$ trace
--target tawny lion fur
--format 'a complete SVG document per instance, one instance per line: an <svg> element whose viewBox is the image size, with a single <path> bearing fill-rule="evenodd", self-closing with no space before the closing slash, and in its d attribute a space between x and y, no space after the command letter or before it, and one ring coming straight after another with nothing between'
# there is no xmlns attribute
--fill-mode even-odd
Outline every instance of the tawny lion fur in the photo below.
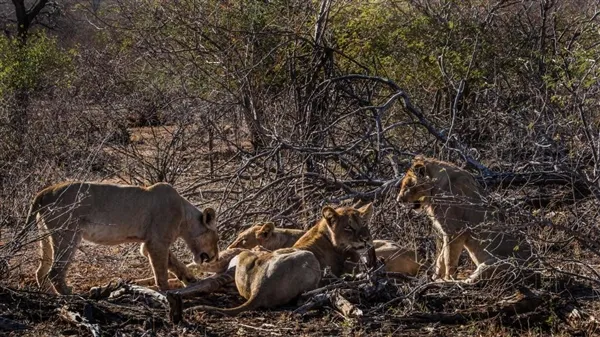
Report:
<svg viewBox="0 0 600 337"><path fill-rule="evenodd" d="M486 221L499 221L500 214L485 203L483 191L470 173L452 164L428 158L417 156L401 182L401 188L397 198L398 202L412 203L414 209L423 209L432 221L434 227L442 237L442 249L437 258L434 278L446 280L454 280L461 252L465 248L478 269L465 281L470 282L490 278L500 264L506 267L503 261L510 257L525 259L530 256L530 248L526 241L517 238L500 230L484 230L479 227Z"/></svg>
<svg viewBox="0 0 600 337"><path fill-rule="evenodd" d="M223 272L228 268L230 259L231 260L245 249L251 249L258 246L261 246L268 250L292 247L299 238L307 232L305 230L277 228L272 222L255 225L241 232L225 251L220 251L219 260L214 262L187 266L196 273L203 272L209 272L218 273ZM422 267L421 260L418 258L415 250L405 249L393 241L389 240L373 240L376 258L383 259L386 272L402 273L411 276L416 276ZM350 262L346 267L346 271L351 271L353 266Z"/></svg>
<svg viewBox="0 0 600 337"><path fill-rule="evenodd" d="M259 251L245 251L238 255L235 278L238 291L247 301L236 308L224 309L206 306L193 307L186 310L197 310L218 312L229 315L235 315L241 312L261 308L270 308L286 304L304 292L314 289L318 286L324 268L329 267L335 275L339 275L343 272L345 261L349 253L357 253L374 245L367 224L372 214L372 205L368 204L360 209L345 207L334 209L328 206L324 207L322 211L322 219L296 242L293 247L280 249L271 252Z"/></svg>
<svg viewBox="0 0 600 337"><path fill-rule="evenodd" d="M41 262L36 274L38 285L46 291L53 291L60 294L66 294L70 292L65 280L68 268L82 239L102 245L113 245L129 242L142 242L140 252L149 258L156 286L161 290L168 289L168 269L175 273L178 278L184 282L194 282L193 274L168 250L170 246L178 237L182 237L193 254L193 258L196 263L215 260L218 256L218 237L215 220L215 211L210 208L200 211L185 199L169 184L161 183L146 187L86 182L68 182L48 187L38 193L32 203L26 223L28 226L35 217L43 238L40 242L41 248Z"/></svg>

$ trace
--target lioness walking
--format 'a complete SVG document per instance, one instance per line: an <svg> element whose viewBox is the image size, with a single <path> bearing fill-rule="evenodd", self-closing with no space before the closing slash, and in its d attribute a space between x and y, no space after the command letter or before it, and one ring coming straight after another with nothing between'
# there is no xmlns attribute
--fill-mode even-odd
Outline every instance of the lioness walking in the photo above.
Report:
<svg viewBox="0 0 600 337"><path fill-rule="evenodd" d="M146 187L87 182L67 182L48 187L39 192L33 200L27 219L27 226L35 218L43 237L40 242L41 250L41 261L36 274L38 284L44 291L53 291L59 294L69 294L70 290L65 281L68 268L82 239L102 245L113 245L129 242L142 242L141 253L148 257L154 276L156 286L161 290L168 290L168 269L174 272L179 279L185 282L191 282L195 279L183 263L179 262L169 250L170 245L179 237L183 238L193 255L193 259L195 263L208 262L218 258L217 234L215 211L210 208L200 211L177 193L173 187L165 182Z"/></svg>

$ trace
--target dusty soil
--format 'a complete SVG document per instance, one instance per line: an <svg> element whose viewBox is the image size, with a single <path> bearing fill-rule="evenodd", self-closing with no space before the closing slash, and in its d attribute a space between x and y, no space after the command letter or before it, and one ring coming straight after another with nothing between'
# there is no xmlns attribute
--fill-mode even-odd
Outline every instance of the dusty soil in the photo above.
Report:
<svg viewBox="0 0 600 337"><path fill-rule="evenodd" d="M265 310L246 313L234 318L205 313L185 314L185 322L175 325L168 322L166 309L153 307L136 298L120 302L118 307L103 300L95 301L88 298L89 288L120 279L129 280L151 276L147 261L138 252L138 245L101 246L85 243L77 254L67 279L76 295L60 297L37 293L34 276L37 249L32 244L10 261L12 268L10 279L2 285L10 288L0 288L0 316L27 325L29 329L21 331L0 330L0 334L17 336L78 335L91 335L88 330L64 319L56 313L62 308L81 313L92 307L93 316L99 325L103 335L214 336L283 336L287 335L310 336L389 336L393 335L422 336L452 336L545 335L586 335L597 331L597 325L581 324L576 329L563 322L549 306L564 306L568 303L576 303L578 309L593 317L586 316L586 322L595 319L599 308L596 291L581 284L555 284L569 289L570 294L562 299L559 291L552 294L553 298L531 312L514 316L499 314L478 320L458 319L453 323L448 321L448 315L472 309L471 305L479 298L484 299L478 290L436 287L421 294L421 298L398 301L394 299L412 291L419 285L427 284L425 275L411 282L391 282L376 297L352 301L365 313L361 319L348 319L332 308L325 307L300 315L292 312L297 306L293 304L276 310ZM184 301L185 305L201 304L228 307L240 305L244 301L239 295L215 293ZM176 253L187 261L189 257L181 241L176 243ZM509 298L514 290L498 293L501 298ZM495 298L477 306L494 305ZM446 314L436 321L434 313Z"/></svg>
<svg viewBox="0 0 600 337"><path fill-rule="evenodd" d="M539 287L530 289L534 297L520 301L525 297L518 287L472 288L454 284L433 284L429 280L429 271L410 281L378 280L383 286L375 295L354 297L351 302L364 312L360 319L348 318L329 306L321 307L301 315L293 313L297 303L275 310L266 310L244 313L234 318L205 313L184 314L184 322L175 325L170 323L167 308L153 306L139 296L129 296L114 300L91 300L88 293L92 287L105 285L112 281L140 279L152 276L149 264L139 253L139 245L100 246L84 242L77 253L68 275L67 280L76 296L55 296L38 293L34 275L37 264L37 245L31 244L10 259L10 277L0 281L0 335L21 336L52 336L91 335L90 330L65 318L61 311L73 312L86 317L98 326L103 336L297 336L548 336L592 335L599 333L600 301L597 283L545 274ZM233 307L244 302L239 295L217 293L184 300L184 305L205 304L222 307ZM131 141L138 145L141 155L152 152L154 137L163 137L167 142L173 130L166 128L152 133L142 128L132 134ZM229 224L222 228L221 248L225 246L238 228ZM185 262L190 261L190 255L183 243L179 240L172 249ZM466 266L461 275L469 274L472 264L460 263ZM216 144L223 153L232 150L228 146ZM107 181L122 182L117 178L108 176ZM2 238L7 243L10 239L5 233ZM3 319L15 324L10 328ZM600 265L588 259L589 265Z"/></svg>

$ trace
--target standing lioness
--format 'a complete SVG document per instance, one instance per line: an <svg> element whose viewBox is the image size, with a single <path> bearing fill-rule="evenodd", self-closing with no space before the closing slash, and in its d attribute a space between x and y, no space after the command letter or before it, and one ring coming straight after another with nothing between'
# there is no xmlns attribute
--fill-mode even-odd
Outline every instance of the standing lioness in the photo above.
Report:
<svg viewBox="0 0 600 337"><path fill-rule="evenodd" d="M454 280L461 252L466 249L477 268L466 282L474 282L480 279L489 279L500 267L504 268L508 266L505 262L510 258L520 261L525 260L532 254L528 242L499 227L500 213L488 204L484 197L484 191L477 183L470 173L450 163L428 158L416 156L401 182L401 188L397 198L398 202L411 203L414 209L424 209L431 220L435 229L442 235L443 245L436 262L435 279ZM490 221L495 224L494 228L486 228L481 225Z"/></svg>
<svg viewBox="0 0 600 337"><path fill-rule="evenodd" d="M27 220L28 225L36 215L38 226L44 237L41 241L41 262L36 274L38 284L43 290L64 294L71 292L65 281L66 274L76 250L82 239L104 245L113 245L129 242L142 242L141 253L148 257L153 271L156 285L161 290L168 289L168 269L172 270L178 278L187 281L193 281L193 276L169 251L170 245L179 237L183 238L193 254L194 263L210 261L218 257L217 234L214 210L210 208L200 211L185 199L169 184L161 183L146 187L86 182L68 182L48 187L39 192L32 203Z"/></svg>

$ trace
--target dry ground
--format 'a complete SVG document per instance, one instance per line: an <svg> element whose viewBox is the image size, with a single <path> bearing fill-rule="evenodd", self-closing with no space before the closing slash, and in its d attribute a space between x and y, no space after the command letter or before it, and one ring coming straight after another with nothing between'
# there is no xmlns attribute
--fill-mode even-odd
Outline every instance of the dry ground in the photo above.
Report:
<svg viewBox="0 0 600 337"><path fill-rule="evenodd" d="M391 285L375 298L356 303L366 313L361 320L347 319L336 311L327 307L315 310L302 315L292 313L294 305L270 311L266 310L246 313L234 318L204 313L186 314L184 324L172 325L164 320L167 314L165 310L145 306L143 302L133 302L129 305L136 309L143 319L122 320L104 324L104 314L96 314L104 335L123 335L142 336L146 335L193 336L284 336L288 335L309 336L319 335L330 336L395 336L399 335L416 336L496 336L591 335L597 331L597 324L590 325L588 321L597 318L600 308L596 291L582 284L565 287L571 294L562 299L558 295L530 313L510 317L500 314L481 320L450 324L442 319L438 322L417 319L422 315L426 316L435 312L444 312L448 314L471 308L460 307L472 305L477 296L467 289L449 288L439 288L423 294L420 304L412 305L404 300L385 306L386 302L424 282L426 275L419 280L409 283L399 283L398 287ZM77 254L67 279L76 295L61 299L51 296L47 297L32 293L26 295L42 303L57 301L76 311L80 308L68 298L86 301L88 291L92 287L102 285L119 278L127 280L150 276L151 272L147 262L138 252L138 245L101 246L85 243ZM4 289L0 294L0 303L18 302L18 309L11 308L4 304L0 304L0 316L28 324L32 329L10 333L4 331L0 333L17 336L76 335L91 335L87 329L77 326L48 312L46 316L35 312L44 306L36 307L35 300L28 304L12 296L10 291ZM24 291L36 291L34 272L37 266L35 245L31 245L11 260L11 265L17 266L12 272L7 287ZM551 322L563 320L549 306L565 306L565 301L576 303L579 310L593 316L584 318L586 324L579 324L576 329L565 322ZM191 301L186 300L187 304L207 304L225 307L235 306L244 302L240 296L229 294L213 294L200 297ZM176 250L179 255L189 262L189 254L179 241ZM422 314L416 310L423 305ZM508 292L502 297L511 297ZM122 309L114 309L118 314ZM569 301L569 297L578 299Z"/></svg>
<svg viewBox="0 0 600 337"><path fill-rule="evenodd" d="M600 304L597 284L551 275L544 276L536 306L521 313L511 312L512 306L499 310L489 308L520 296L516 288L496 289L465 288L457 285L431 285L428 273L410 281L383 280L384 287L374 296L367 298L359 297L353 302L365 313L361 319L348 319L332 308L322 307L302 315L293 313L294 304L277 310L265 310L246 313L234 318L202 313L186 314L184 323L175 326L169 322L166 309L152 307L134 296L119 302L90 300L88 296L89 289L120 279L127 280L149 277L151 273L147 260L140 255L136 244L126 244L115 246L100 246L84 242L77 253L67 278L76 295L63 297L38 294L34 276L37 265L37 245L31 244L10 259L11 271L10 279L0 282L0 316L27 325L29 329L10 331L0 329L0 335L24 336L71 335L90 335L89 330L64 319L57 312L62 308L83 314L89 311L99 325L103 336L121 335L134 336L290 336L393 336L547 336L593 335L600 332L596 318L600 316ZM187 300L186 304L207 304L224 307L231 307L243 303L239 295L218 293ZM132 134L132 141L139 145L139 153L151 155L154 137L147 129L139 129ZM173 248L183 261L190 261L190 254L179 240ZM227 224L219 247L227 246L236 227ZM168 139L171 130L164 129L158 136ZM111 177L110 181L118 182L119 178ZM5 233L2 240L11 240ZM463 275L469 272L468 268L461 271ZM222 146L222 152L232 150ZM590 265L600 265L589 260ZM515 307L513 311L523 310Z"/></svg>

